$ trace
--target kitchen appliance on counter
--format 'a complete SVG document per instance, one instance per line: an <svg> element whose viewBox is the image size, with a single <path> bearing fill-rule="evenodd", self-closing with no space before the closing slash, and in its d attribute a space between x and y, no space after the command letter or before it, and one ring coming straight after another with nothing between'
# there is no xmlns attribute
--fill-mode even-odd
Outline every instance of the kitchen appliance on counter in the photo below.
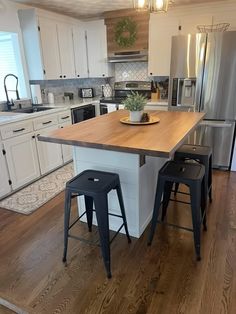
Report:
<svg viewBox="0 0 236 314"><path fill-rule="evenodd" d="M150 99L151 95L151 82L147 81L123 81L121 82L115 82L114 87L114 97L109 97L100 99L100 114L105 114L116 110L123 109L122 101L132 92L137 92L145 96L149 99Z"/></svg>
<svg viewBox="0 0 236 314"><path fill-rule="evenodd" d="M225 32L215 32L206 34L182 35L172 37L171 66L170 73L169 96L168 104L170 110L198 111L207 113L205 118L192 137L189 142L193 144L208 145L212 147L213 151L213 167L217 168L230 169L235 133L236 107L236 32L231 31Z"/></svg>
<svg viewBox="0 0 236 314"><path fill-rule="evenodd" d="M79 91L79 97L84 98L93 98L94 96L94 89L92 88L80 88Z"/></svg>

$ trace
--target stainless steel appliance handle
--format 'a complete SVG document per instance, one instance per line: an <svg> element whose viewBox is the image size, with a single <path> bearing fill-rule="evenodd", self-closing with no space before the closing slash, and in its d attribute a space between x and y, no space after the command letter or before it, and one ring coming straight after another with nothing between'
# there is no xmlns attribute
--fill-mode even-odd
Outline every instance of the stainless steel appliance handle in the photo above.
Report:
<svg viewBox="0 0 236 314"><path fill-rule="evenodd" d="M200 124L200 125L212 127L221 128L231 128L233 124L233 123L222 121L207 121L203 120Z"/></svg>

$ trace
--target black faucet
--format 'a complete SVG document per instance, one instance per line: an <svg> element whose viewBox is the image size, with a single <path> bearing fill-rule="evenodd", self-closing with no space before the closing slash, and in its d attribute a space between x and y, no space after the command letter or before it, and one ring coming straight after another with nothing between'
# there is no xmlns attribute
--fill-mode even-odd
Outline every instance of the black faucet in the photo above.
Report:
<svg viewBox="0 0 236 314"><path fill-rule="evenodd" d="M6 79L10 76L14 77L16 80L16 89L14 90L9 90L12 91L16 92L16 99L19 100L20 100L18 89L18 77L16 75L12 74L7 74L4 78L4 89L6 94L7 104L6 102L7 106L7 109L10 110L11 110L11 107L15 105L14 104L13 99L9 100L8 91L6 84Z"/></svg>

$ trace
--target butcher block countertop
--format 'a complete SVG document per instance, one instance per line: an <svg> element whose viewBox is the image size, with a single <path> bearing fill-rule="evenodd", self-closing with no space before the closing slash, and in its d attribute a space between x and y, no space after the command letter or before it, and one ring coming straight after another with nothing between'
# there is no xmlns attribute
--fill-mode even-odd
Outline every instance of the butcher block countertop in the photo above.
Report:
<svg viewBox="0 0 236 314"><path fill-rule="evenodd" d="M128 116L129 112L125 110L119 110L114 112L107 114L88 120L60 129L53 131L49 134L39 136L39 140L56 143L67 144L71 145L117 151L136 154L163 157L170 157L175 151L182 144L186 138L196 127L204 117L204 113L188 112L175 112L153 111L149 114L160 117L160 122L155 124L145 125L129 125L120 123L120 118Z"/></svg>

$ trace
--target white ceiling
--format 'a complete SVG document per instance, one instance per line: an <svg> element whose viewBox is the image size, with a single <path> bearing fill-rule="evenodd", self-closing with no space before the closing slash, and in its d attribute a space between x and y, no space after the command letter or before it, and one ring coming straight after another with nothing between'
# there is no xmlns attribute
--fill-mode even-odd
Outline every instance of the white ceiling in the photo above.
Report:
<svg viewBox="0 0 236 314"><path fill-rule="evenodd" d="M34 6L40 8L63 14L77 18L84 18L96 16L101 16L103 12L116 10L123 9L127 9L132 8L132 0L65 0L67 1L61 0L13 0L16 2ZM189 4L211 2L218 1L222 0L173 0L171 5L174 6Z"/></svg>

